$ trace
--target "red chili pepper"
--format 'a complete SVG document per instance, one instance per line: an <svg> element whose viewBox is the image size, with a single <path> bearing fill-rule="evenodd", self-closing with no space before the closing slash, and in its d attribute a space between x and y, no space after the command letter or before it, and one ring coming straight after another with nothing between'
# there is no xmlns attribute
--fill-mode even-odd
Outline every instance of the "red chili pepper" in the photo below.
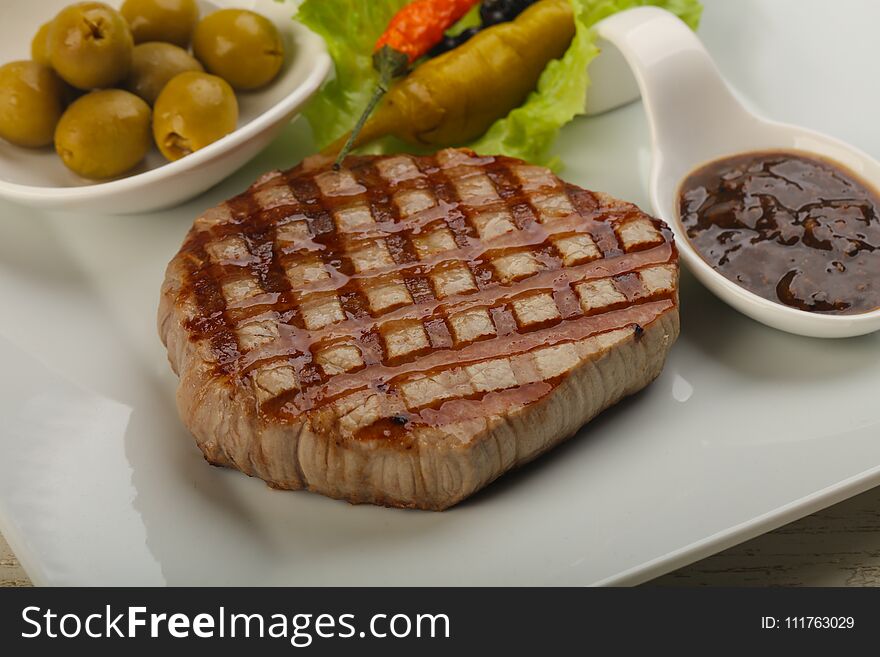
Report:
<svg viewBox="0 0 880 657"><path fill-rule="evenodd" d="M424 55L434 46L441 41L447 29L463 17L480 0L416 0L400 10L392 19L388 27L376 44L375 51L379 51L386 45L399 52L406 54L410 63Z"/></svg>
<svg viewBox="0 0 880 657"><path fill-rule="evenodd" d="M373 56L374 68L379 72L379 82L376 90L346 143L336 158L334 168L338 170L364 124L389 87L393 78L404 74L410 65L442 40L446 31L466 14L479 0L415 0L397 12L376 44Z"/></svg>

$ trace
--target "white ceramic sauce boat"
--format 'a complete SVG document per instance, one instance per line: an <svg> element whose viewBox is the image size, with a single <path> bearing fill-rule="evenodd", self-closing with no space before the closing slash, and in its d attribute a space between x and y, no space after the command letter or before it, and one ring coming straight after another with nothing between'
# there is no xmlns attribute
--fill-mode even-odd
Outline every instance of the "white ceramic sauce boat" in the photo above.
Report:
<svg viewBox="0 0 880 657"><path fill-rule="evenodd" d="M855 173L874 190L880 188L880 163L862 151L839 140L811 130L761 118L744 107L730 89L695 33L675 15L655 7L640 7L611 16L595 25L604 51L590 71L599 95L598 105L587 107L588 112L614 107L631 96L637 83L649 122L652 140L653 160L649 191L654 212L672 227L681 257L699 281L726 303L755 320L786 332L815 337L850 337L880 330L880 309L855 315L829 315L812 313L775 303L746 290L713 269L695 250L682 230L677 209L680 185L685 177L699 166L723 157L753 151L796 151L834 161ZM620 72L624 59L633 73Z"/></svg>

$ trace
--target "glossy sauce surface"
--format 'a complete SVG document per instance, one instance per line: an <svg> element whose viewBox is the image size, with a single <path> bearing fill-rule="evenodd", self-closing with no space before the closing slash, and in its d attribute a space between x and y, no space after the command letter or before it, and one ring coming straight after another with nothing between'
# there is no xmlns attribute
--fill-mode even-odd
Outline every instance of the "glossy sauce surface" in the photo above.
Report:
<svg viewBox="0 0 880 657"><path fill-rule="evenodd" d="M805 311L832 314L860 314L880 308L880 198L852 173L835 164L796 153L780 152L746 153L710 163L689 175L681 186L679 216L690 242L708 264L732 281L768 300Z"/></svg>

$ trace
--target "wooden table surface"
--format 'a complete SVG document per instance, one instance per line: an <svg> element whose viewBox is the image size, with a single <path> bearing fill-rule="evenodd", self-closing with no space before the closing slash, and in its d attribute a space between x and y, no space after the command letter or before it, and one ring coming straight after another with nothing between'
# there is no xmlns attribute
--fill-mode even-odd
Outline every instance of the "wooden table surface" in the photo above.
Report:
<svg viewBox="0 0 880 657"><path fill-rule="evenodd" d="M880 486L867 492L735 547L652 581L650 585L675 586L805 586L880 586ZM0 535L0 586L29 586L30 582L6 543Z"/></svg>

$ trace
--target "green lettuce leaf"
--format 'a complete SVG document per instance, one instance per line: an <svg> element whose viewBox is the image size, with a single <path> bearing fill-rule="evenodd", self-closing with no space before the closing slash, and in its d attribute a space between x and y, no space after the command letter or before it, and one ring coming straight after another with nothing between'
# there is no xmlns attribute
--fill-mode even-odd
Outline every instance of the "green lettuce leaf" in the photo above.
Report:
<svg viewBox="0 0 880 657"><path fill-rule="evenodd" d="M702 7L697 0L571 0L577 15L577 30L571 46L563 57L550 63L540 78L536 89L522 106L511 111L508 116L495 122L484 136L470 146L481 154L503 154L533 162L558 167L558 162L548 161L547 155L555 140L560 128L582 113L589 84L588 65L599 52L591 26L603 18L620 11L642 5L660 6L677 14L695 30L698 24Z"/></svg>
<svg viewBox="0 0 880 657"><path fill-rule="evenodd" d="M577 29L571 45L563 57L550 63L541 76L536 89L522 105L494 123L484 135L469 146L479 153L507 155L542 164L556 164L548 159L548 154L561 127L583 112L589 80L587 69L590 61L599 53L591 26L609 15L635 6L652 5L668 9L696 30L702 8L698 0L571 0L576 13ZM297 15L299 21L324 38L335 64L335 77L329 80L307 106L305 113L319 147L324 147L351 129L368 101L377 81L371 58L373 46L395 13L411 0L304 0ZM401 149L401 143L387 141L372 150Z"/></svg>

